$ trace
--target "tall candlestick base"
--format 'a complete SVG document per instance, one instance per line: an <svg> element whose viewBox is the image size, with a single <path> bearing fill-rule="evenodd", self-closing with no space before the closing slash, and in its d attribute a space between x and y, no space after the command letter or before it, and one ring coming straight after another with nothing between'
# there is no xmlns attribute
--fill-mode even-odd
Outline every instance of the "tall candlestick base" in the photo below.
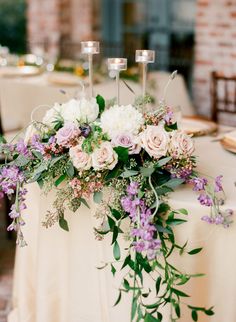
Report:
<svg viewBox="0 0 236 322"><path fill-rule="evenodd" d="M81 42L81 50L82 54L86 54L88 55L89 69L89 93L91 99L93 96L93 56L94 54L98 54L100 51L99 46L99 42L95 41L84 41L86 42Z"/></svg>
<svg viewBox="0 0 236 322"><path fill-rule="evenodd" d="M128 69L127 68L127 59L125 58L108 58L108 70L112 71L116 71L116 86L117 98L116 96L117 105L121 104L120 103L120 71Z"/></svg>

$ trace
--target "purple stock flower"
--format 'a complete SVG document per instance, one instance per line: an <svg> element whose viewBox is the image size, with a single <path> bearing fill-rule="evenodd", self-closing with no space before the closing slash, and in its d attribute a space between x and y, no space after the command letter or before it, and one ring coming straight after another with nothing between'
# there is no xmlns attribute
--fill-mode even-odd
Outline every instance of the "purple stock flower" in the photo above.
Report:
<svg viewBox="0 0 236 322"><path fill-rule="evenodd" d="M40 141L40 136L36 134L32 136L31 141L31 145L33 148L34 149L39 152L43 154L44 152L44 146Z"/></svg>
<svg viewBox="0 0 236 322"><path fill-rule="evenodd" d="M209 207L213 205L212 199L207 195L204 193L203 193L199 195L198 199L201 205L203 205Z"/></svg>
<svg viewBox="0 0 236 322"><path fill-rule="evenodd" d="M206 186L208 182L206 178L195 178L190 181L190 182L194 184L193 190L196 191L198 191L205 190L205 186Z"/></svg>
<svg viewBox="0 0 236 322"><path fill-rule="evenodd" d="M29 152L27 146L24 141L25 140L21 139L17 142L16 147L16 151L22 155L27 157L28 156L31 154Z"/></svg>
<svg viewBox="0 0 236 322"><path fill-rule="evenodd" d="M135 228L132 229L130 233L132 238L134 238L133 244L134 250L141 253L141 252L145 251L148 259L153 260L156 256L157 252L160 248L161 244L160 240L155 237L157 231L155 226L152 222L152 211L148 208L143 200L137 197L139 185L137 182L131 182L127 189L128 196L121 197L121 204L123 208L129 215L132 221L135 225Z"/></svg>
<svg viewBox="0 0 236 322"><path fill-rule="evenodd" d="M127 188L127 193L130 195L136 195L138 193L138 189L139 185L138 182L131 182L129 186Z"/></svg>
<svg viewBox="0 0 236 322"><path fill-rule="evenodd" d="M216 177L215 182L215 192L218 192L223 191L222 183L222 179L223 177L224 176L220 175Z"/></svg>

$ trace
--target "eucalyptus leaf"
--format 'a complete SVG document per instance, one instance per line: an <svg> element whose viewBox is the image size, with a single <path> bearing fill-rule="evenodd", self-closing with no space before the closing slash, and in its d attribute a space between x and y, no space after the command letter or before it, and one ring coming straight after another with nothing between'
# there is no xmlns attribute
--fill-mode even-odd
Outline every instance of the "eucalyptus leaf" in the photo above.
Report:
<svg viewBox="0 0 236 322"><path fill-rule="evenodd" d="M144 167L141 167L140 170L141 174L145 177L149 177L154 173L155 169L152 167L148 168Z"/></svg>
<svg viewBox="0 0 236 322"><path fill-rule="evenodd" d="M173 157L166 157L158 161L155 165L156 169L157 168L161 167L167 164L172 158Z"/></svg>
<svg viewBox="0 0 236 322"><path fill-rule="evenodd" d="M98 192L94 192L93 197L94 202L98 204L100 204L103 198L103 194L102 191L96 191Z"/></svg>
<svg viewBox="0 0 236 322"><path fill-rule="evenodd" d="M200 252L201 252L202 248L196 248L188 252L189 255L194 255Z"/></svg>
<svg viewBox="0 0 236 322"><path fill-rule="evenodd" d="M139 175L137 174L140 172L133 170L125 170L121 175L121 177L126 178L133 176Z"/></svg>
<svg viewBox="0 0 236 322"><path fill-rule="evenodd" d="M120 252L120 248L118 243L116 240L113 247L113 253L114 257L116 260L120 260L120 256L121 256Z"/></svg>
<svg viewBox="0 0 236 322"><path fill-rule="evenodd" d="M88 208L90 209L90 207L86 200L83 198L79 198L79 199L81 202L82 203Z"/></svg>

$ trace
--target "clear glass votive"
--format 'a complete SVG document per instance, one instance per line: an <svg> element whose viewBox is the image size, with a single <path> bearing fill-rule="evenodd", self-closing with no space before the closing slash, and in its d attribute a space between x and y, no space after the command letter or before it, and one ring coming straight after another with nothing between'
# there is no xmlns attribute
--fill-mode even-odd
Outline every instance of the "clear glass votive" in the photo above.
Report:
<svg viewBox="0 0 236 322"><path fill-rule="evenodd" d="M81 53L84 54L99 54L100 50L99 42L97 41L83 41L85 42L81 42Z"/></svg>
<svg viewBox="0 0 236 322"><path fill-rule="evenodd" d="M154 63L155 59L155 51L151 50L136 50L135 59L136 62L141 63Z"/></svg>
<svg viewBox="0 0 236 322"><path fill-rule="evenodd" d="M127 70L127 59L125 58L108 58L108 69L111 70L119 71L123 70Z"/></svg>

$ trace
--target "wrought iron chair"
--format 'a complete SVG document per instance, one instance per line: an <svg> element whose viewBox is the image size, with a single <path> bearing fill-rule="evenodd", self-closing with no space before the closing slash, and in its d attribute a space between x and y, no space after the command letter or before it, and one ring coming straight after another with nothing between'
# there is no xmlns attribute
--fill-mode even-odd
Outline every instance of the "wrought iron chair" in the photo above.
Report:
<svg viewBox="0 0 236 322"><path fill-rule="evenodd" d="M221 115L226 114L231 115L231 117L234 113L236 118L236 75L230 77L218 72L214 71L212 73L212 86L211 90L212 102L211 116L213 121L219 122Z"/></svg>

